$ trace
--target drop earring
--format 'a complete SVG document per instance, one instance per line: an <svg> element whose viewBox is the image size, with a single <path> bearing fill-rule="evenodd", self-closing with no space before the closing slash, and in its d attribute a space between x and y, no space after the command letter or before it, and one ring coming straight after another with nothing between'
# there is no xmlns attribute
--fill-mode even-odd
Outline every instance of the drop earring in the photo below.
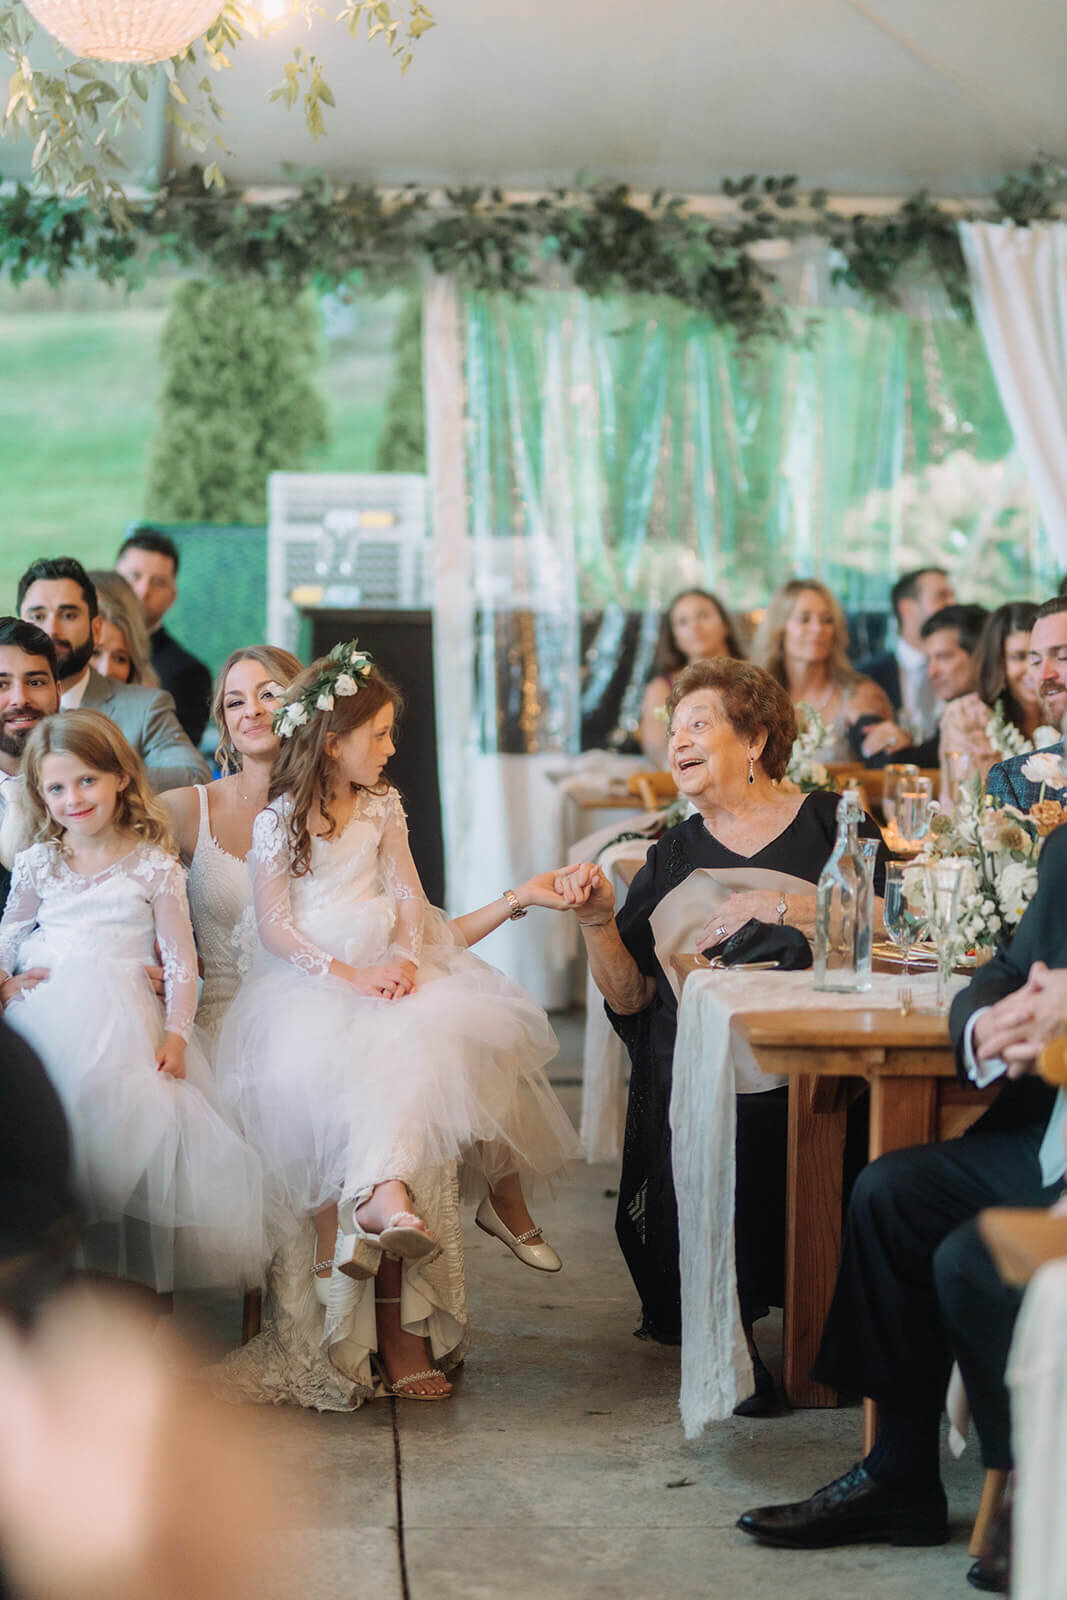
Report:
<svg viewBox="0 0 1067 1600"><path fill-rule="evenodd" d="M755 781L754 772L754 759L750 756L749 762L748 781L751 786Z"/></svg>

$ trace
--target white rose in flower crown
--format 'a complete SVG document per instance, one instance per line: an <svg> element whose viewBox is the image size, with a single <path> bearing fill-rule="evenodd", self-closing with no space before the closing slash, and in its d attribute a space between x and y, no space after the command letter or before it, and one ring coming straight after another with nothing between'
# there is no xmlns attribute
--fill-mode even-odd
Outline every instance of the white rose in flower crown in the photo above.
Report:
<svg viewBox="0 0 1067 1600"><path fill-rule="evenodd" d="M340 673L335 682L334 687L336 694L342 697L348 697L357 693L359 687L354 678L346 673Z"/></svg>
<svg viewBox="0 0 1067 1600"><path fill-rule="evenodd" d="M1009 924L1014 925L1020 921L1036 890L1037 882L1037 868L1029 863L1010 863L1002 870L997 887L1002 911Z"/></svg>
<svg viewBox="0 0 1067 1600"><path fill-rule="evenodd" d="M1061 765L1059 756L1043 750L1031 756L1022 766L1022 775L1031 783L1058 790L1063 789L1067 783Z"/></svg>
<svg viewBox="0 0 1067 1600"><path fill-rule="evenodd" d="M305 706L300 701L296 701L287 706L284 715L290 733L307 722L309 714Z"/></svg>
<svg viewBox="0 0 1067 1600"><path fill-rule="evenodd" d="M331 693L324 691L317 696L316 705L316 709L329 712L333 710L334 706L334 698Z"/></svg>

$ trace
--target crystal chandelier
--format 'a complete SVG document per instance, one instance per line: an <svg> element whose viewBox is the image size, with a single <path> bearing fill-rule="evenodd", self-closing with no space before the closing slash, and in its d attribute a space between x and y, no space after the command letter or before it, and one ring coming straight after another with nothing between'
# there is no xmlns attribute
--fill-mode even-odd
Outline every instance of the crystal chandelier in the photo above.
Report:
<svg viewBox="0 0 1067 1600"><path fill-rule="evenodd" d="M134 63L148 63L164 60L180 52L206 31L222 9L223 0L24 0L34 19L75 56Z"/></svg>

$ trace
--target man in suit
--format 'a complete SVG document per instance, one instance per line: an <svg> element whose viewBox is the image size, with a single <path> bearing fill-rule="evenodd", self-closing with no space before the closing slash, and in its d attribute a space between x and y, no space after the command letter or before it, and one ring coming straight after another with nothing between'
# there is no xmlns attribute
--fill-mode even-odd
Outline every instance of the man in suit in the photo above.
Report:
<svg viewBox="0 0 1067 1600"><path fill-rule="evenodd" d="M198 747L208 720L212 693L212 679L209 669L177 641L163 625L163 618L177 599L178 548L169 537L151 528L141 526L123 542L116 560L116 570L131 584L142 607L150 636L152 664L163 688L173 696L178 718L193 744Z"/></svg>
<svg viewBox="0 0 1067 1600"><path fill-rule="evenodd" d="M1031 668L1045 722L1062 728L1067 709L1067 597L1059 596L1044 603L1038 610L1031 635L1029 648ZM1025 778L1022 769L1031 758L1023 754L992 766L987 779L987 793L1006 803L1026 811L1040 798L1042 785ZM1063 739L1048 748L1050 754L1063 755Z"/></svg>
<svg viewBox="0 0 1067 1600"><path fill-rule="evenodd" d="M927 656L922 644L922 626L927 619L945 607L955 604L955 592L947 573L939 567L926 567L903 573L891 590L891 603L897 626L897 638L893 649L858 664L858 670L873 679L883 688L913 742L920 742L934 734L939 718L938 697L928 678Z"/></svg>
<svg viewBox="0 0 1067 1600"><path fill-rule="evenodd" d="M6 902L14 854L28 842L29 823L20 778L23 749L32 731L43 718L59 710L59 688L55 650L50 638L38 628L15 617L0 618L0 913ZM16 977L0 983L0 1009L24 983Z"/></svg>
<svg viewBox="0 0 1067 1600"><path fill-rule="evenodd" d="M988 614L983 606L972 604L952 604L942 608L924 621L920 630L920 638L926 661L929 688L936 697L939 712L951 701L973 692L976 685L977 666L976 651ZM940 759L940 729L937 725L930 736L918 743L912 742L906 731L894 723L860 717L849 731L849 740L855 752L870 768L880 768L889 763L913 763L924 768L936 767Z"/></svg>
<svg viewBox="0 0 1067 1600"><path fill-rule="evenodd" d="M122 683L100 676L90 664L100 631L95 588L79 562L69 557L43 558L31 564L18 583L18 614L48 634L55 648L61 691L61 709L95 709L111 717L144 761L151 785L156 792L210 781L210 770L186 736L177 719L172 698L166 691Z"/></svg>
<svg viewBox="0 0 1067 1600"><path fill-rule="evenodd" d="M838 1282L813 1375L830 1386L870 1396L880 1407L875 1447L863 1461L805 1501L746 1512L737 1526L763 1543L798 1548L821 1548L856 1542L932 1545L947 1539L946 1503L939 1470L940 1419L952 1361L959 1361L986 1467L1011 1467L1009 1398L1003 1374L1021 1292L1003 1286L976 1229L977 1214L988 1206L1048 1207L1063 1189L1066 1100L1031 1071L1040 1046L1062 1027L1063 992L1046 1000L1052 977L1044 963L1067 967L1067 928L1060 909L1067 889L1067 827L1050 836L1039 860L1038 889L1014 936L955 998L949 1021L962 1079L980 1085L1004 1079L996 1101L961 1139L889 1154L866 1167L852 1193Z"/></svg>

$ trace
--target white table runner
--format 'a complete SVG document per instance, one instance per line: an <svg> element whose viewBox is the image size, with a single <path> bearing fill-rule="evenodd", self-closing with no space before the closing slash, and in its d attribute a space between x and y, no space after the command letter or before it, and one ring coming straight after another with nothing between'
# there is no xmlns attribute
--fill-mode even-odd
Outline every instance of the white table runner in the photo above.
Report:
<svg viewBox="0 0 1067 1600"><path fill-rule="evenodd" d="M853 994L815 992L810 969L805 972L693 972L686 982L680 1006L671 1102L672 1162L678 1204L682 1308L681 1411L686 1438L698 1438L707 1422L727 1418L739 1400L753 1392L753 1376L740 1319L734 1258L735 1094L766 1091L788 1080L760 1072L748 1044L730 1027L733 1014L773 1008L855 1010L894 1008L901 981L899 974L873 974L871 989ZM908 978L917 1008L933 1009L936 993L936 974L926 973ZM965 984L965 978L950 979L950 995Z"/></svg>

